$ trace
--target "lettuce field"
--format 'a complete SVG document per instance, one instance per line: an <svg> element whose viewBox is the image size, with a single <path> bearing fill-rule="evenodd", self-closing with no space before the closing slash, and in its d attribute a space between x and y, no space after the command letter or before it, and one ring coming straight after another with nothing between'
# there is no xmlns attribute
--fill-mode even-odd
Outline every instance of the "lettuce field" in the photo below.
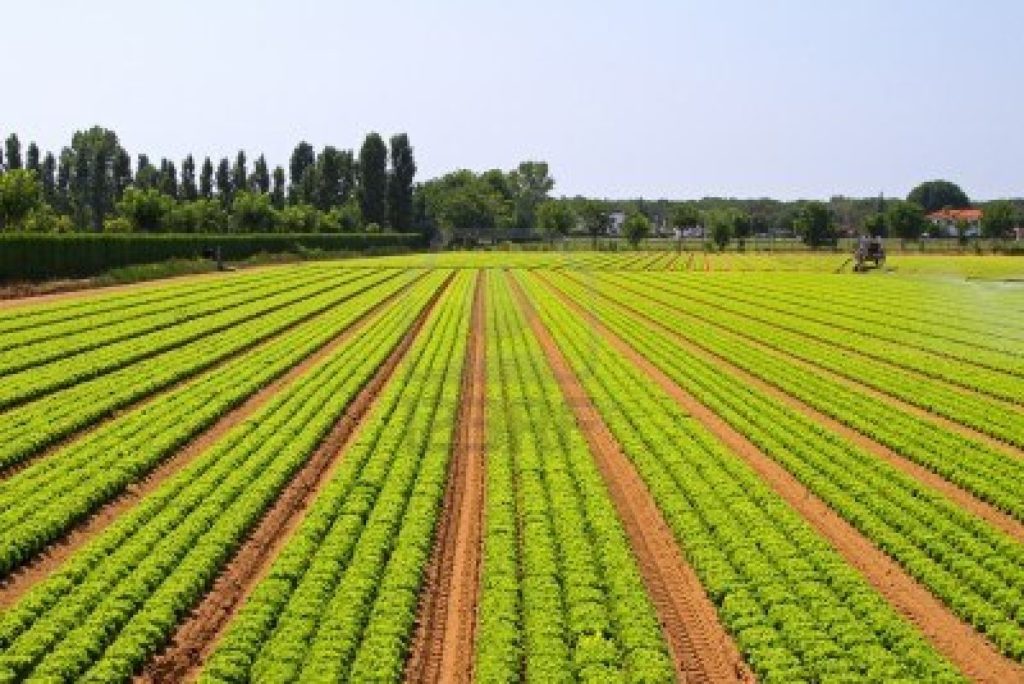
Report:
<svg viewBox="0 0 1024 684"><path fill-rule="evenodd" d="M0 682L766 682L1024 682L1024 264L1010 257L894 256L883 270L853 275L843 254L706 254L666 252L454 253L304 263L0 303Z"/></svg>

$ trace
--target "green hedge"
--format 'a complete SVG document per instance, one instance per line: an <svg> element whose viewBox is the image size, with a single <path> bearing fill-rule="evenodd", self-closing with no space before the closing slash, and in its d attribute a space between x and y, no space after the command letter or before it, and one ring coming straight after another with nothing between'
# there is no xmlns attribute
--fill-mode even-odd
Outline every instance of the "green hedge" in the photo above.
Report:
<svg viewBox="0 0 1024 684"><path fill-rule="evenodd" d="M138 264L159 262L175 258L193 258L202 256L204 250L219 246L224 260L241 260L260 253L282 253L306 250L376 252L418 248L422 246L422 237L418 234L377 233L373 234L92 234L81 233L61 234L35 234L13 233L0 235L0 281L31 281L55 278L90 277L115 268Z"/></svg>

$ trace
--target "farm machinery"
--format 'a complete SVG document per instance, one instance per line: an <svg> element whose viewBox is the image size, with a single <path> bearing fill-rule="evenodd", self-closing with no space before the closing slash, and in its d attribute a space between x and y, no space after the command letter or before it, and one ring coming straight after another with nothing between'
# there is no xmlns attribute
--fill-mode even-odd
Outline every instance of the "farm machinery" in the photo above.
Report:
<svg viewBox="0 0 1024 684"><path fill-rule="evenodd" d="M854 272L864 272L871 268L877 268L885 264L885 250L883 242L880 237L870 237L862 236L858 241L853 258L855 262L854 267Z"/></svg>

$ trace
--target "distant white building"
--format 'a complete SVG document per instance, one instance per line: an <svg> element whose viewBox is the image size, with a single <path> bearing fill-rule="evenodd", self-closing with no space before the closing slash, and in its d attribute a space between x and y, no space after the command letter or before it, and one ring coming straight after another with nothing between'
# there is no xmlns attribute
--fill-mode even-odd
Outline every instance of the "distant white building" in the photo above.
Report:
<svg viewBox="0 0 1024 684"><path fill-rule="evenodd" d="M613 236L621 236L623 233L623 228L626 216L625 212L621 211L614 211L609 213L608 228L608 235Z"/></svg>
<svg viewBox="0 0 1024 684"><path fill-rule="evenodd" d="M983 217L983 211L976 209L943 209L929 214L925 217L933 227L933 234L948 237L956 237L958 233L958 223L966 226L965 237L977 237L980 233L980 224Z"/></svg>

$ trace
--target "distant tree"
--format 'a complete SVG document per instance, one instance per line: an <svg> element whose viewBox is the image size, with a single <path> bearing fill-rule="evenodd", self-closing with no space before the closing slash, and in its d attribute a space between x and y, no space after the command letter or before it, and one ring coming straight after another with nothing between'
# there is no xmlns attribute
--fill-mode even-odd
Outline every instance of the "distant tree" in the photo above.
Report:
<svg viewBox="0 0 1024 684"><path fill-rule="evenodd" d="M813 201L803 203L798 209L793 221L793 227L796 233L804 239L805 243L811 246L818 246L834 244L836 238L836 234L834 218L828 206L820 202Z"/></svg>
<svg viewBox="0 0 1024 684"><path fill-rule="evenodd" d="M5 170L15 170L22 169L21 145L17 134L11 133L5 142L6 161Z"/></svg>
<svg viewBox="0 0 1024 684"><path fill-rule="evenodd" d="M529 161L523 161L510 176L510 184L514 190L515 204L515 224L518 230L524 234L528 234L535 226L534 213L538 205L548 198L549 193L553 189L555 181L549 174L549 168L547 162Z"/></svg>
<svg viewBox="0 0 1024 684"><path fill-rule="evenodd" d="M90 219L89 208L89 183L90 179L89 166L89 161L84 154L70 152L72 160L72 172L70 192L72 216L76 229L84 229L88 224Z"/></svg>
<svg viewBox="0 0 1024 684"><path fill-rule="evenodd" d="M670 217L670 225L680 231L695 228L701 224L701 215L699 210L695 204L687 202L675 206L672 210Z"/></svg>
<svg viewBox="0 0 1024 684"><path fill-rule="evenodd" d="M159 181L159 172L151 163L146 154L139 154L137 160L134 186L143 189L155 189Z"/></svg>
<svg viewBox="0 0 1024 684"><path fill-rule="evenodd" d="M304 199L293 203L314 206L314 201L316 200L318 192L322 185L320 178L320 168L315 164L306 168L300 181L296 189L296 196Z"/></svg>
<svg viewBox="0 0 1024 684"><path fill-rule="evenodd" d="M738 241L741 249L743 249L745 242L751 235L753 225L752 218L749 212L741 209L734 209L731 217L732 225L732 234Z"/></svg>
<svg viewBox="0 0 1024 684"><path fill-rule="evenodd" d="M332 146L326 146L319 155L316 162L317 172L315 176L316 186L313 190L312 202L319 210L326 211L343 203L343 156L341 152Z"/></svg>
<svg viewBox="0 0 1024 684"><path fill-rule="evenodd" d="M413 149L406 134L402 133L392 137L390 141L390 148L391 170L388 176L388 206L389 220L393 229L397 231L407 231L412 227L413 201L413 184L417 168L414 159Z"/></svg>
<svg viewBox="0 0 1024 684"><path fill-rule="evenodd" d="M284 209L286 198L286 187L285 172L282 166L275 166L273 173L273 181L271 193L271 202L274 207L279 210Z"/></svg>
<svg viewBox="0 0 1024 684"><path fill-rule="evenodd" d="M372 131L366 137L360 150L358 166L359 172L359 201L364 221L384 225L388 217L387 194L388 196L387 162L388 150L381 136Z"/></svg>
<svg viewBox="0 0 1024 684"><path fill-rule="evenodd" d="M270 197L266 194L241 191L235 196L231 212L231 221L233 229L237 232L258 232L262 233L274 231L277 213L271 204Z"/></svg>
<svg viewBox="0 0 1024 684"><path fill-rule="evenodd" d="M157 188L164 194L176 199L178 198L179 190L177 171L174 163L167 159L162 159Z"/></svg>
<svg viewBox="0 0 1024 684"><path fill-rule="evenodd" d="M118 149L115 153L112 164L112 182L114 198L115 203L121 199L125 191L133 182L131 163L131 159L128 153L122 149Z"/></svg>
<svg viewBox="0 0 1024 684"><path fill-rule="evenodd" d="M249 189L249 180L246 155L244 151L240 150L236 156L231 175L231 184L235 192L240 193Z"/></svg>
<svg viewBox="0 0 1024 684"><path fill-rule="evenodd" d="M551 242L558 237L563 237L569 234L576 222L576 216L568 203L548 200L537 206L535 216L539 232Z"/></svg>
<svg viewBox="0 0 1024 684"><path fill-rule="evenodd" d="M644 214L638 211L632 211L627 216L623 225L623 229L625 236L629 243L635 247L639 245L641 241L648 237L652 230L652 225L650 219Z"/></svg>
<svg viewBox="0 0 1024 684"><path fill-rule="evenodd" d="M182 233L221 233L226 231L228 224L228 214L216 199L198 199L190 202L180 202L173 205L169 216L166 221L169 230Z"/></svg>
<svg viewBox="0 0 1024 684"><path fill-rule="evenodd" d="M985 206L981 222L981 232L984 237L998 239L1009 237L1016 225L1017 218L1015 207L1010 201L993 201Z"/></svg>
<svg viewBox="0 0 1024 684"><path fill-rule="evenodd" d="M250 179L249 187L255 192L266 194L269 192L271 181L267 163L264 155L260 154L255 161L253 173Z"/></svg>
<svg viewBox="0 0 1024 684"><path fill-rule="evenodd" d="M217 193L222 205L225 209L229 209L233 203L234 193L230 163L227 158L222 158L217 167L215 178Z"/></svg>
<svg viewBox="0 0 1024 684"><path fill-rule="evenodd" d="M704 222L712 241L722 251L734 237L734 217L730 208L720 208L708 211Z"/></svg>
<svg viewBox="0 0 1024 684"><path fill-rule="evenodd" d="M313 148L309 143L302 141L295 148L290 158L289 169L290 178L289 201L293 203L298 203L302 201L308 201L308 197L301 197L300 185L307 168L315 164L315 152Z"/></svg>
<svg viewBox="0 0 1024 684"><path fill-rule="evenodd" d="M1 174L5 171L4 158L4 150L1 146L0 149L0 174Z"/></svg>
<svg viewBox="0 0 1024 684"><path fill-rule="evenodd" d="M892 235L901 239L918 240L924 231L926 225L925 212L921 205L914 202L892 202L886 212L886 222Z"/></svg>
<svg viewBox="0 0 1024 684"><path fill-rule="evenodd" d="M130 187L125 192L120 202L117 203L117 213L129 221L133 231L150 232L159 232L167 229L168 222L174 203L174 199L154 188L143 188Z"/></svg>
<svg viewBox="0 0 1024 684"><path fill-rule="evenodd" d="M888 237L888 227L885 214L879 212L867 216L864 221L864 232L871 237Z"/></svg>
<svg viewBox="0 0 1024 684"><path fill-rule="evenodd" d="M209 157L205 157L201 169L199 183L199 197L203 199L213 199L214 170L213 165Z"/></svg>
<svg viewBox="0 0 1024 684"><path fill-rule="evenodd" d="M0 176L0 228L7 231L23 230L25 221L32 212L40 206L42 198L42 191L35 172L23 169L11 169Z"/></svg>
<svg viewBox="0 0 1024 684"><path fill-rule="evenodd" d="M71 181L72 173L71 162L72 158L66 148L58 159L56 189L56 199L55 204L62 212L66 212L70 210L71 202Z"/></svg>
<svg viewBox="0 0 1024 684"><path fill-rule="evenodd" d="M43 201L50 205L57 205L56 168L56 160L52 152L47 152L44 157L41 165L39 177L41 188Z"/></svg>
<svg viewBox="0 0 1024 684"><path fill-rule="evenodd" d="M30 171L34 171L38 174L40 171L40 165L41 161L39 148L34 141L29 143L26 151L25 164L25 168Z"/></svg>
<svg viewBox="0 0 1024 684"><path fill-rule="evenodd" d="M610 225L610 215L603 203L595 200L586 200L581 206L579 212L584 227L587 232L592 238L593 246L596 250L598 237L607 233Z"/></svg>
<svg viewBox="0 0 1024 684"><path fill-rule="evenodd" d="M181 171L180 194L182 199L188 202L195 201L198 197L198 188L196 182L196 171L194 157L189 153L182 162Z"/></svg>
<svg viewBox="0 0 1024 684"><path fill-rule="evenodd" d="M107 147L99 146L92 150L91 158L89 159L87 201L93 230L100 233L103 228L103 223L107 215L113 208L114 204L112 182L110 151ZM80 151L79 156L85 156Z"/></svg>
<svg viewBox="0 0 1024 684"><path fill-rule="evenodd" d="M915 203L922 207L925 213L931 213L947 207L952 208L970 208L970 201L966 193L957 184L944 180L935 180L921 183L908 194L907 201Z"/></svg>

